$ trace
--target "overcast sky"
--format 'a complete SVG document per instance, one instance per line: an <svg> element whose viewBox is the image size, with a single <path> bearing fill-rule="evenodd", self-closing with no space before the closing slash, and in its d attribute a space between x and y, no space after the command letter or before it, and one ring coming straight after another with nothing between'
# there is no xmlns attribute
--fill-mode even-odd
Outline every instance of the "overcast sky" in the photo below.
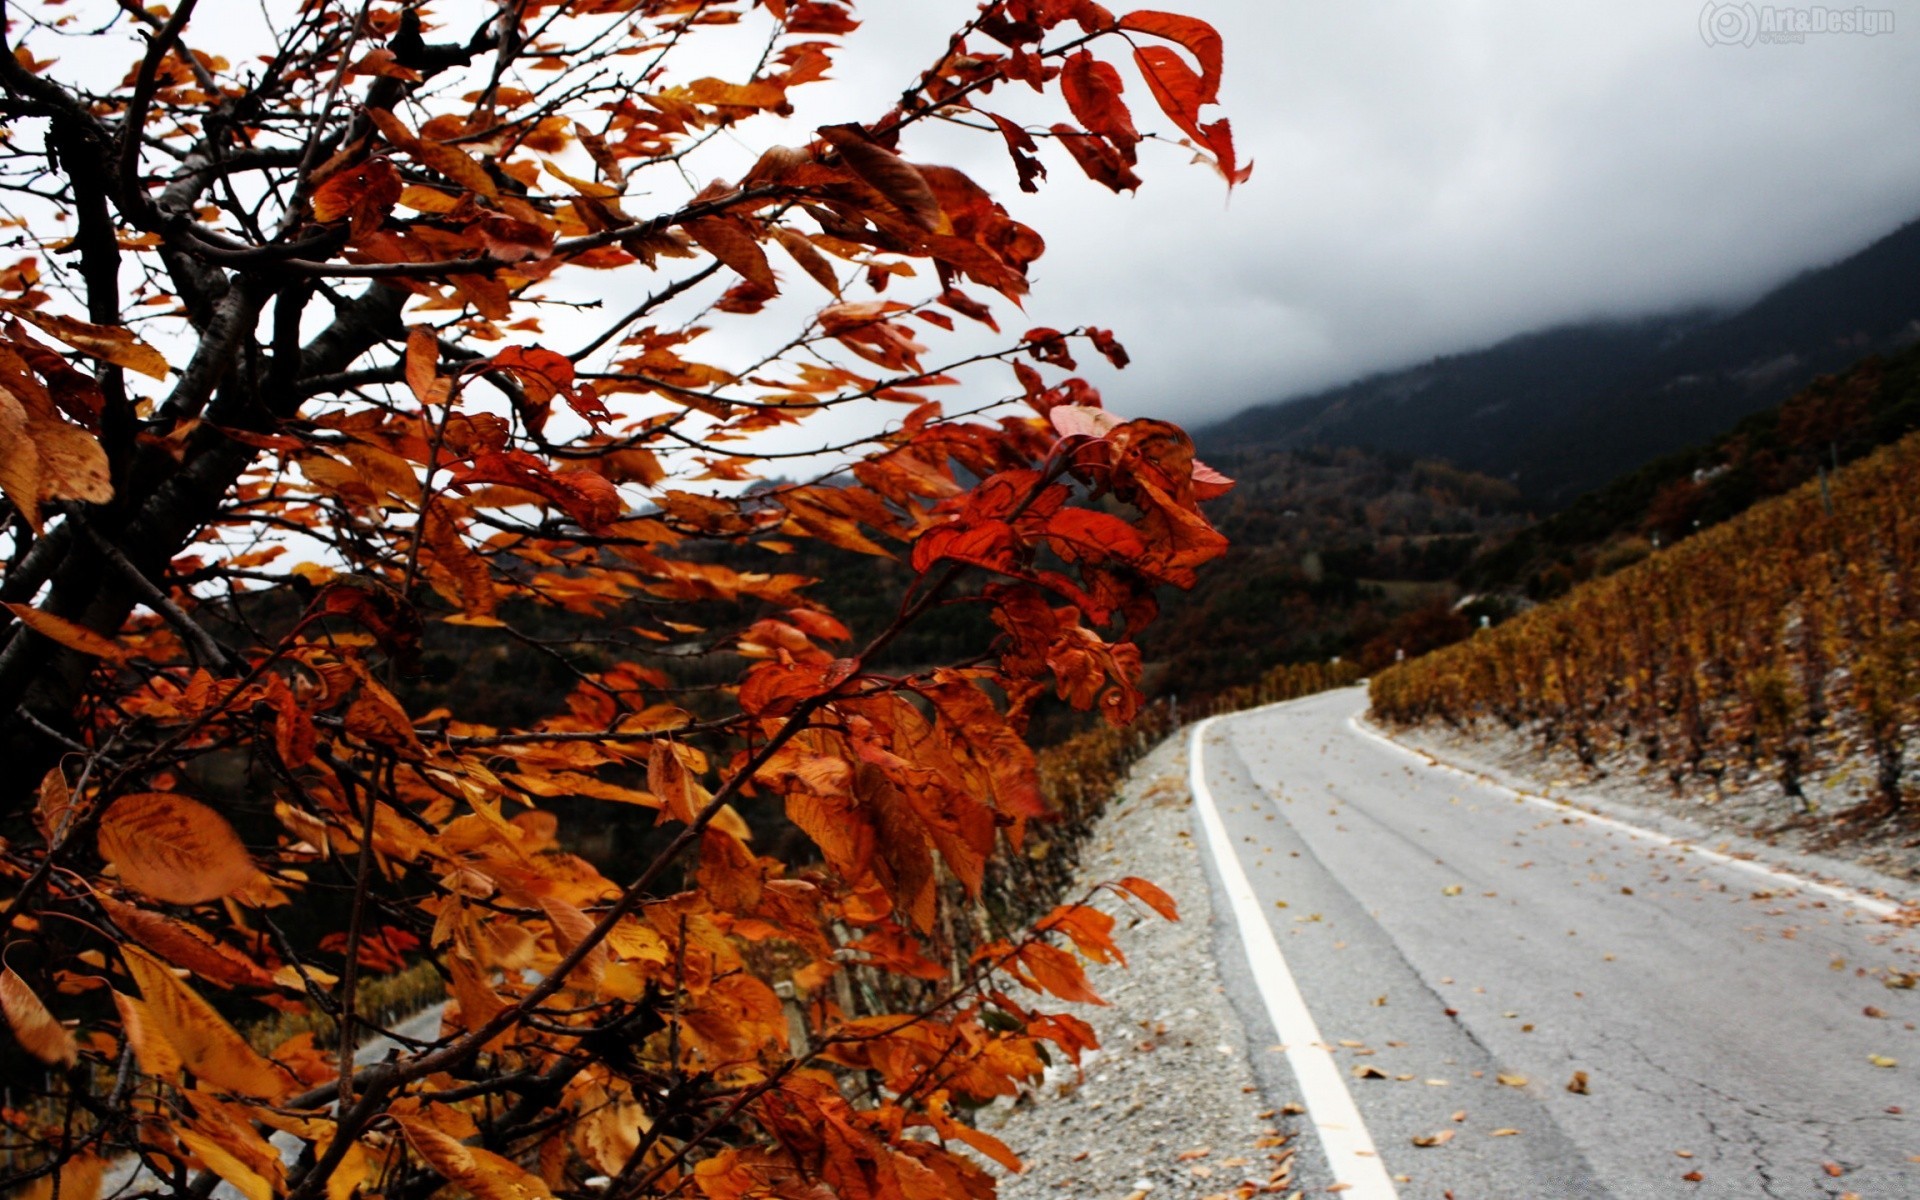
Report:
<svg viewBox="0 0 1920 1200"><path fill-rule="evenodd" d="M1111 326L1134 353L1131 370L1097 378L1113 408L1200 423L1249 405L1565 320L1743 300L1802 269L1842 257L1920 213L1920 4L1899 3L1890 35L1809 34L1803 44L1708 45L1699 4L1676 0L1167 0L1165 6L1212 20L1228 41L1224 103L1255 176L1227 202L1218 177L1168 147L1144 147L1146 185L1137 196L1111 196L1060 160L1040 197L1019 195L989 143L953 151L1049 241L1030 311L1038 322ZM838 75L876 111L971 5L962 0L867 3ZM1130 93L1142 129L1167 127L1137 85ZM845 112L846 91L814 97ZM1720 17L1737 34L1742 12Z"/></svg>
<svg viewBox="0 0 1920 1200"><path fill-rule="evenodd" d="M1656 0L1144 0L1211 20L1227 39L1224 105L1255 175L1229 199L1219 177L1173 145L1142 146L1144 189L1118 197L1087 181L1054 145L1045 147L1052 176L1038 197L1020 194L998 138L922 127L903 148L910 158L962 166L1049 240L1026 315L1003 314L1014 334L1030 324L1111 327L1135 358L1124 374L1082 361L1115 410L1202 424L1241 408L1569 320L1741 302L1802 269L1839 259L1920 213L1920 0L1896 0L1890 34L1808 34L1800 44L1709 45L1702 29L1738 36L1751 8ZM803 142L814 124L878 117L974 9L973 0L865 0L830 82L797 90L793 122L749 121L698 170L735 178L769 140ZM134 50L123 27L117 40L72 39L43 50L118 76ZM765 33L746 25L716 34L705 69L735 79ZM593 296L621 305L655 285L645 273L588 274ZM437 0L434 16L462 36L493 10L491 0ZM1174 133L1135 79L1127 94L1142 130ZM736 352L752 321L737 319L700 344ZM969 402L1005 394L1011 380L1001 371L964 387ZM216 42L259 35L217 25L204 30ZM1048 123L1065 115L1052 100L1031 115ZM799 279L790 303L821 303ZM854 428L872 417L850 412L838 423Z"/></svg>

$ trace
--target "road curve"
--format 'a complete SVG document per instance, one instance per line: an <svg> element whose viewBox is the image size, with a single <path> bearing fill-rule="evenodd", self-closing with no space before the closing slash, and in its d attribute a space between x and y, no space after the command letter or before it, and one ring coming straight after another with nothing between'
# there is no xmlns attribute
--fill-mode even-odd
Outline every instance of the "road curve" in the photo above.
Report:
<svg viewBox="0 0 1920 1200"><path fill-rule="evenodd" d="M1208 845L1207 800L1258 907L1399 1195L1465 1200L1816 1197L1892 1200L1920 1195L1920 990L1889 987L1920 972L1920 934L1844 897L1573 810L1529 800L1490 782L1433 766L1355 726L1365 691L1348 689L1210 722L1197 736L1196 838ZM1222 969L1253 1038L1280 1041L1242 930L1232 922L1231 870L1214 865Z"/></svg>

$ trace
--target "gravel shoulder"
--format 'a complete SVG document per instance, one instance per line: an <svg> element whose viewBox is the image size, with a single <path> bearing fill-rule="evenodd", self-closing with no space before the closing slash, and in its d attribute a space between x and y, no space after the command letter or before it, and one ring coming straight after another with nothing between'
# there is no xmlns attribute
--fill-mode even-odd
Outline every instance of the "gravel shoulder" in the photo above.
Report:
<svg viewBox="0 0 1920 1200"><path fill-rule="evenodd" d="M1390 728L1362 719L1372 730L1457 768L1486 776L1515 790L1556 799L1732 855L1763 860L1820 880L1837 881L1865 892L1897 900L1920 895L1920 829L1883 824L1842 836L1844 828L1827 818L1795 826L1793 805L1770 780L1729 777L1734 786L1717 791L1695 785L1675 791L1664 779L1631 759L1603 760L1598 771L1584 766L1570 750L1545 751L1534 737L1483 722L1466 734L1437 724L1408 728ZM1805 789L1826 814L1838 813L1864 800L1866 770L1838 770L1808 781Z"/></svg>
<svg viewBox="0 0 1920 1200"><path fill-rule="evenodd" d="M1143 759L1103 815L1082 852L1081 888L1135 874L1162 886L1179 904L1180 922L1164 922L1143 907L1103 893L1098 905L1118 918L1117 941L1130 962L1128 967L1089 964L1088 980L1108 1004L1071 1006L1097 1030L1102 1048L1085 1055L1079 1069L1061 1059L1041 1085L981 1113L981 1126L1005 1140L1026 1162L1025 1172L1003 1178L1000 1194L1008 1200L1072 1197L1081 1200L1294 1196L1295 1147L1302 1144L1280 1056L1250 1042L1217 966L1216 926L1206 865L1195 833L1186 778L1186 734L1182 730Z"/></svg>

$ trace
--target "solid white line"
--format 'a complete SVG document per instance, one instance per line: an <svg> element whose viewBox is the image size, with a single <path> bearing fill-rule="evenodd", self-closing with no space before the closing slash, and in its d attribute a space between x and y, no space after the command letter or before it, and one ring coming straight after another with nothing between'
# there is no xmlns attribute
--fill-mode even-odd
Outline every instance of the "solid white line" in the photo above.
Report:
<svg viewBox="0 0 1920 1200"><path fill-rule="evenodd" d="M1811 879L1779 866L1729 855L1691 842L1607 816L1573 803L1518 790L1483 774L1452 765L1424 751L1414 749L1368 727L1357 714L1349 718L1348 725L1354 732L1435 768L1457 774L1513 796L1529 804L1563 815L1574 814L1585 820L1699 856L1710 861L1777 884L1784 884L1844 902L1875 916L1886 917L1902 912L1902 906L1846 887Z"/></svg>
<svg viewBox="0 0 1920 1200"><path fill-rule="evenodd" d="M1193 727L1189 755L1191 791L1240 934L1257 987L1299 1085L1308 1112L1337 1183L1347 1185L1342 1200L1396 1200L1398 1195L1333 1057L1320 1034L1237 855L1203 775L1202 740L1214 717Z"/></svg>

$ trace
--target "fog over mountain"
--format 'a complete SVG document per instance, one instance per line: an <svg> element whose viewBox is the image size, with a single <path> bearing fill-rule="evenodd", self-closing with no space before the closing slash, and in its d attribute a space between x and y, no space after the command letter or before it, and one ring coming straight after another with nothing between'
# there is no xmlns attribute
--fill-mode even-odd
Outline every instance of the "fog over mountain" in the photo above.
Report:
<svg viewBox="0 0 1920 1200"><path fill-rule="evenodd" d="M1920 214L1920 141L1902 134L1920 108L1920 7L1900 5L1891 34L1808 34L1801 44L1708 45L1699 6L1681 0L1441 0L1417 6L1377 0L1193 0L1186 8L1218 25L1229 48L1223 99L1255 176L1228 201L1211 172L1176 169L1186 152L1148 145L1144 189L1118 198L1085 181L1063 156L1051 156L1052 181L1039 197L1022 196L986 140L955 140L952 157L979 167L1011 209L1049 237L1029 313L1035 324L1112 326L1135 354L1123 375L1088 367L1115 408L1202 424L1245 407L1567 322L1745 303L1803 269L1836 261ZM960 3L868 4L863 32L886 51L848 56L839 83L882 106L908 70L939 46ZM1143 130L1162 126L1137 81L1129 86Z"/></svg>

